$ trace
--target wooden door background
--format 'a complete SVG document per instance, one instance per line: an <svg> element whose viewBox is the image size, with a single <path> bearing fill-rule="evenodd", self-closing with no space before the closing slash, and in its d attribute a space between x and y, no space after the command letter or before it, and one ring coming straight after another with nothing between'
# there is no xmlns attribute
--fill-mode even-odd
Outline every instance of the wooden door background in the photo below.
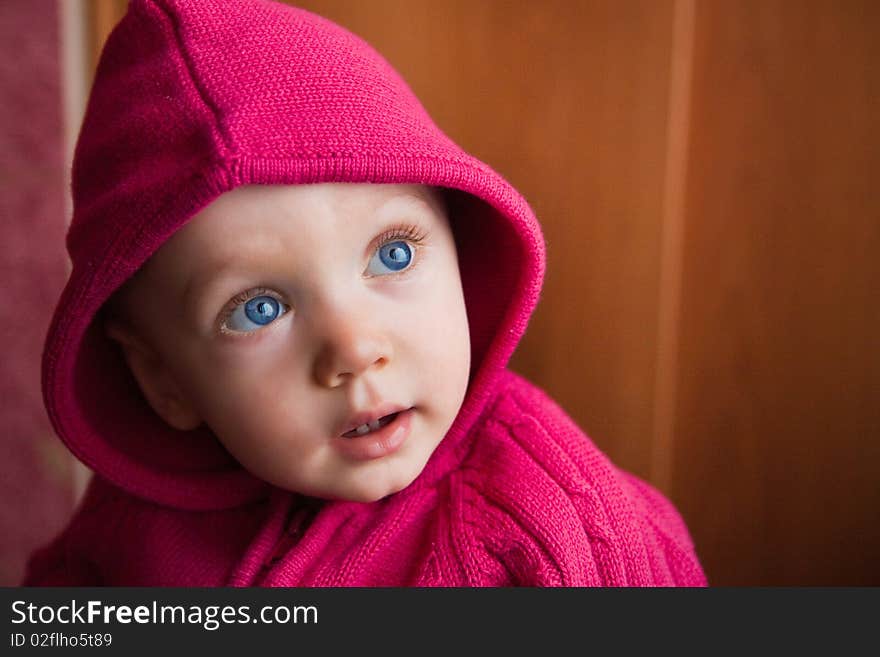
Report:
<svg viewBox="0 0 880 657"><path fill-rule="evenodd" d="M511 366L550 392L615 463L655 483L677 503L689 526L712 585L880 585L880 197L877 180L880 169L880 4L870 0L736 0L517 1L305 0L293 3L332 19L368 40L400 71L445 133L509 179L530 200L544 228L549 249L545 294ZM126 7L123 0L89 2L93 56Z"/></svg>

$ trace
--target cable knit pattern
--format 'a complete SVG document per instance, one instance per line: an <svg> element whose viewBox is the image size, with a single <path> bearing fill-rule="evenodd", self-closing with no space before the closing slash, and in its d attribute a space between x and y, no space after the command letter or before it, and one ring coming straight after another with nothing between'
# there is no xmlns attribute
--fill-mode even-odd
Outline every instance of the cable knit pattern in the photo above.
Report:
<svg viewBox="0 0 880 657"><path fill-rule="evenodd" d="M53 543L33 555L25 583L52 585L283 586L702 585L706 583L684 523L668 500L645 483L617 469L545 393L505 368L538 301L545 268L544 242L538 222L525 199L490 167L464 152L438 128L398 74L370 45L342 28L309 12L262 0L131 0L127 14L110 35L100 60L75 154L73 173L74 214L67 241L73 267L47 335L43 358L43 390L48 414L61 440L97 474L69 526ZM101 308L113 292L195 213L225 192L244 184L305 184L318 182L416 183L443 188L457 246L472 346L469 386L460 413L419 476L408 488L372 504L316 500L272 487L246 473L206 427L183 433L164 424L146 404L115 345L100 331Z"/></svg>

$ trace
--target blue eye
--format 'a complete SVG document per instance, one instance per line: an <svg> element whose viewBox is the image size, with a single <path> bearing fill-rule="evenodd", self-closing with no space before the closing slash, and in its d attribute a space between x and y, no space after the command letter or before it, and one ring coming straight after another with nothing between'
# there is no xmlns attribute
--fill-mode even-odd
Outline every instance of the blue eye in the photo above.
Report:
<svg viewBox="0 0 880 657"><path fill-rule="evenodd" d="M382 266L393 272L401 271L409 266L412 261L412 249L407 242L398 240L387 243L379 248L369 264L368 270L375 264ZM371 272L375 274L387 273L380 270Z"/></svg>
<svg viewBox="0 0 880 657"><path fill-rule="evenodd" d="M285 306L277 299L271 296L260 295L236 306L225 323L227 328L236 331L247 332L255 330L272 322L286 312Z"/></svg>

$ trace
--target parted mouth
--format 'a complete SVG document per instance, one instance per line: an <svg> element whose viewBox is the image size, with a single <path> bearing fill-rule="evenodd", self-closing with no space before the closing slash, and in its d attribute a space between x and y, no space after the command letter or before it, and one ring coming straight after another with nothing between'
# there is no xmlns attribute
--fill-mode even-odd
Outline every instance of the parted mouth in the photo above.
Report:
<svg viewBox="0 0 880 657"><path fill-rule="evenodd" d="M385 426L394 420L399 413L391 413L371 422L363 424L343 434L343 437L349 438L364 435L373 431L375 431Z"/></svg>
<svg viewBox="0 0 880 657"><path fill-rule="evenodd" d="M369 411L360 412L353 414L344 426L346 430L339 434L343 437L350 438L365 435L381 428L392 422L402 412L410 410L410 408L399 404L387 403L379 406Z"/></svg>

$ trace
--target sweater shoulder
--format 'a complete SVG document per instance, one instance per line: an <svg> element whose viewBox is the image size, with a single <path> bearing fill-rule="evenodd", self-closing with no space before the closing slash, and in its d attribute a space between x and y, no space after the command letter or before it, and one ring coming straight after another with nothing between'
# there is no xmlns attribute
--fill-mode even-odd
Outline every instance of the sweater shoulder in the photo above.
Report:
<svg viewBox="0 0 880 657"><path fill-rule="evenodd" d="M549 478L566 491L576 492L583 488L584 478L590 479L601 473L616 475L616 470L606 456L559 404L542 389L522 376L508 370L501 379L497 396L488 417L483 418L482 426L484 435L476 443L472 458L485 457L484 450L491 450L496 457L499 451L518 456L513 460L518 467ZM486 482L493 482L492 474L501 474L496 470L489 470Z"/></svg>
<svg viewBox="0 0 880 657"><path fill-rule="evenodd" d="M577 424L546 392L516 373L506 372L500 382L498 395L488 417L484 418L462 473L470 499L471 528L481 535L479 540L521 584L562 585L612 585L705 583L687 529L676 509L658 490L614 465Z"/></svg>

